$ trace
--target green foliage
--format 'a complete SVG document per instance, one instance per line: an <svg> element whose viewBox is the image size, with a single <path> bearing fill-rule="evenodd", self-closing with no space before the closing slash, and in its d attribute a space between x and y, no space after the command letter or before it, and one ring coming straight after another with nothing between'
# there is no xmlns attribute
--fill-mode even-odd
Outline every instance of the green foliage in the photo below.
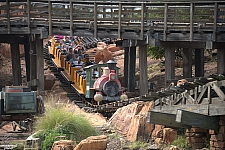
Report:
<svg viewBox="0 0 225 150"><path fill-rule="evenodd" d="M47 149L45 150L51 149L51 147L54 141L58 139L54 138L57 136L65 136L65 139L69 139L75 141L75 142L79 142L84 139L88 137L93 135L97 135L97 131L96 130L83 115L76 115L72 112L70 112L63 107L58 107L49 109L51 108L46 109L46 114L42 117L37 118L36 124L35 124L37 132L38 130L39 132L34 136L41 139L42 143L42 149Z"/></svg>
<svg viewBox="0 0 225 150"><path fill-rule="evenodd" d="M189 148L187 144L186 143L186 137L184 136L178 135L180 136L176 136L178 137L172 142L172 145L176 146L180 148L186 148L184 149Z"/></svg>
<svg viewBox="0 0 225 150"><path fill-rule="evenodd" d="M134 143L133 141L129 147L132 149L146 148L144 147L146 147L146 143L142 141L134 141Z"/></svg>
<svg viewBox="0 0 225 150"><path fill-rule="evenodd" d="M164 56L165 52L163 48L149 46L147 48L148 53L152 59L162 59Z"/></svg>

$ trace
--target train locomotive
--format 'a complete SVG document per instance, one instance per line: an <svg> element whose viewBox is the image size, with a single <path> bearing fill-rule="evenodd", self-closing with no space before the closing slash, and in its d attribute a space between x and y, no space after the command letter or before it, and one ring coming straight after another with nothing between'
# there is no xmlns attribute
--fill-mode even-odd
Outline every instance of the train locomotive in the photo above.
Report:
<svg viewBox="0 0 225 150"><path fill-rule="evenodd" d="M118 75L119 69L120 68L116 67L116 62L112 60L110 60L106 63L102 64L95 64L89 65L83 68L83 72L79 66L73 65L66 61L66 56L61 52L57 48L58 44L54 38L52 38L50 46L48 48L49 52L52 56L52 61L54 65L67 82L68 82L78 95L85 98L85 100L86 100L93 103L93 100L97 101L99 105L101 100L103 104L104 103L107 103L121 100L127 98L124 88L121 87L121 83L118 79Z"/></svg>
<svg viewBox="0 0 225 150"><path fill-rule="evenodd" d="M123 94L123 89L121 88L121 84L117 77L114 69L116 66L116 62L112 60L107 61L108 67L105 67L103 70L103 75L96 80L93 85L93 89L97 92L96 93L94 96L94 100L98 102L98 104L100 100L101 101L109 102L122 100L127 98L127 97L124 92Z"/></svg>

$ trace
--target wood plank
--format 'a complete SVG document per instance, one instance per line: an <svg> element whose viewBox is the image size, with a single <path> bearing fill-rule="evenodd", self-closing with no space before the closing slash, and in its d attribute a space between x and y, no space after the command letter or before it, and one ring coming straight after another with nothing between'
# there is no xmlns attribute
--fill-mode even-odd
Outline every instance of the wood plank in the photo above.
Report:
<svg viewBox="0 0 225 150"><path fill-rule="evenodd" d="M175 62L170 60L175 60L175 51L174 47L165 47L165 87L166 85L166 80L170 79L174 79L175 77Z"/></svg>
<svg viewBox="0 0 225 150"><path fill-rule="evenodd" d="M177 110L176 121L176 122L181 123L187 125L198 127L206 129L210 129L213 130L218 131L219 127L219 116L215 117L204 115L197 113L187 111L183 110Z"/></svg>
<svg viewBox="0 0 225 150"><path fill-rule="evenodd" d="M22 85L21 70L20 55L20 53L19 44L12 44L11 42L10 47L11 47L11 51L12 67L13 81L13 85L16 86Z"/></svg>
<svg viewBox="0 0 225 150"><path fill-rule="evenodd" d="M211 83L211 86L220 98L220 99L224 101L225 99L225 95L222 90L218 87L216 82L212 82L214 83Z"/></svg>
<svg viewBox="0 0 225 150"><path fill-rule="evenodd" d="M148 93L148 81L147 66L147 46L145 45L141 46L139 46L139 60L140 76L140 95L143 95Z"/></svg>
<svg viewBox="0 0 225 150"><path fill-rule="evenodd" d="M177 112L177 110L184 110L197 113L205 115L208 115L209 113L209 105L195 104L188 104L184 105L176 105L166 106L162 106L161 108L158 106L157 106L153 109L151 110L155 111L166 112L173 114L176 114Z"/></svg>
<svg viewBox="0 0 225 150"><path fill-rule="evenodd" d="M43 48L43 41L44 40L40 39L40 35L36 35L37 37L37 42L36 46L37 52L37 65L36 63L37 67L37 78L39 81L38 87L37 88L38 92L43 92L44 90L44 63Z"/></svg>
<svg viewBox="0 0 225 150"><path fill-rule="evenodd" d="M174 114L163 113L151 111L149 111L148 114L147 119L147 123L154 124L164 125L167 126L172 127L187 128L191 128L191 126L180 124L182 123L178 123L174 120L176 119L176 115Z"/></svg>
<svg viewBox="0 0 225 150"><path fill-rule="evenodd" d="M218 116L225 115L225 102L221 102L217 104L210 104L209 107L209 115L212 116Z"/></svg>

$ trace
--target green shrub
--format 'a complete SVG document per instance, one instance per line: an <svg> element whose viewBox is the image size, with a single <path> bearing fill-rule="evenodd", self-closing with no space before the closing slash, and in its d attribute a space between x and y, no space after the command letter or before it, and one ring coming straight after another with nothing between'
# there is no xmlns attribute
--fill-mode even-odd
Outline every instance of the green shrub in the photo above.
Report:
<svg viewBox="0 0 225 150"><path fill-rule="evenodd" d="M185 149L189 148L187 144L186 143L186 137L184 136L179 135L178 137L177 135L177 137L171 144L180 148L185 148Z"/></svg>
<svg viewBox="0 0 225 150"><path fill-rule="evenodd" d="M51 147L53 143L56 139L54 138L57 136L65 136L65 139L69 139L75 141L75 142L79 142L84 139L88 137L93 135L97 135L97 131L96 130L83 115L76 115L72 112L70 112L64 108L62 107L57 107L59 108L55 108L47 109L44 116L42 117L37 118L36 125L35 123L36 129L37 131L41 131L34 136L40 138L42 141L42 149L51 149Z"/></svg>
<svg viewBox="0 0 225 150"><path fill-rule="evenodd" d="M134 143L133 141L129 147L133 149L137 149L146 147L146 143L142 141L134 141Z"/></svg>
<svg viewBox="0 0 225 150"><path fill-rule="evenodd" d="M164 57L165 53L164 49L162 48L149 46L147 47L148 53L152 59L162 59Z"/></svg>

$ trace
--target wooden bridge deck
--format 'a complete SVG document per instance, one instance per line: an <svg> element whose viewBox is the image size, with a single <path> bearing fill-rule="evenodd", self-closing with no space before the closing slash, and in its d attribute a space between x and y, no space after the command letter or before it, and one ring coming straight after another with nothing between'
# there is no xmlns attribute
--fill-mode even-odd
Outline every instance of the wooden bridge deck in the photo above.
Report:
<svg viewBox="0 0 225 150"><path fill-rule="evenodd" d="M225 39L225 1L182 1L170 2L166 0L158 2L154 0L150 2L146 1L142 2L128 1L130 2L118 1L109 2L105 1L63 1L28 0L22 0L18 1L14 0L0 0L0 34L41 34L42 38L52 35L58 34L67 35L88 36L102 38L114 38L125 39L146 40L149 44L154 43L154 40L169 41L190 41L223 42Z"/></svg>
<svg viewBox="0 0 225 150"><path fill-rule="evenodd" d="M211 79L202 81L197 79L191 84L187 84L181 87L176 87L171 90L161 92L153 93L140 99L145 100L154 100L154 108L149 111L148 118L148 123L158 124L162 124L168 126L178 127L185 128L189 128L192 126L208 129L219 130L218 117L219 116L225 115L225 101L224 103L225 98L224 89L225 83L224 76L219 76L215 75L213 81ZM187 89L191 88L191 90ZM217 80L214 79L217 78Z"/></svg>

